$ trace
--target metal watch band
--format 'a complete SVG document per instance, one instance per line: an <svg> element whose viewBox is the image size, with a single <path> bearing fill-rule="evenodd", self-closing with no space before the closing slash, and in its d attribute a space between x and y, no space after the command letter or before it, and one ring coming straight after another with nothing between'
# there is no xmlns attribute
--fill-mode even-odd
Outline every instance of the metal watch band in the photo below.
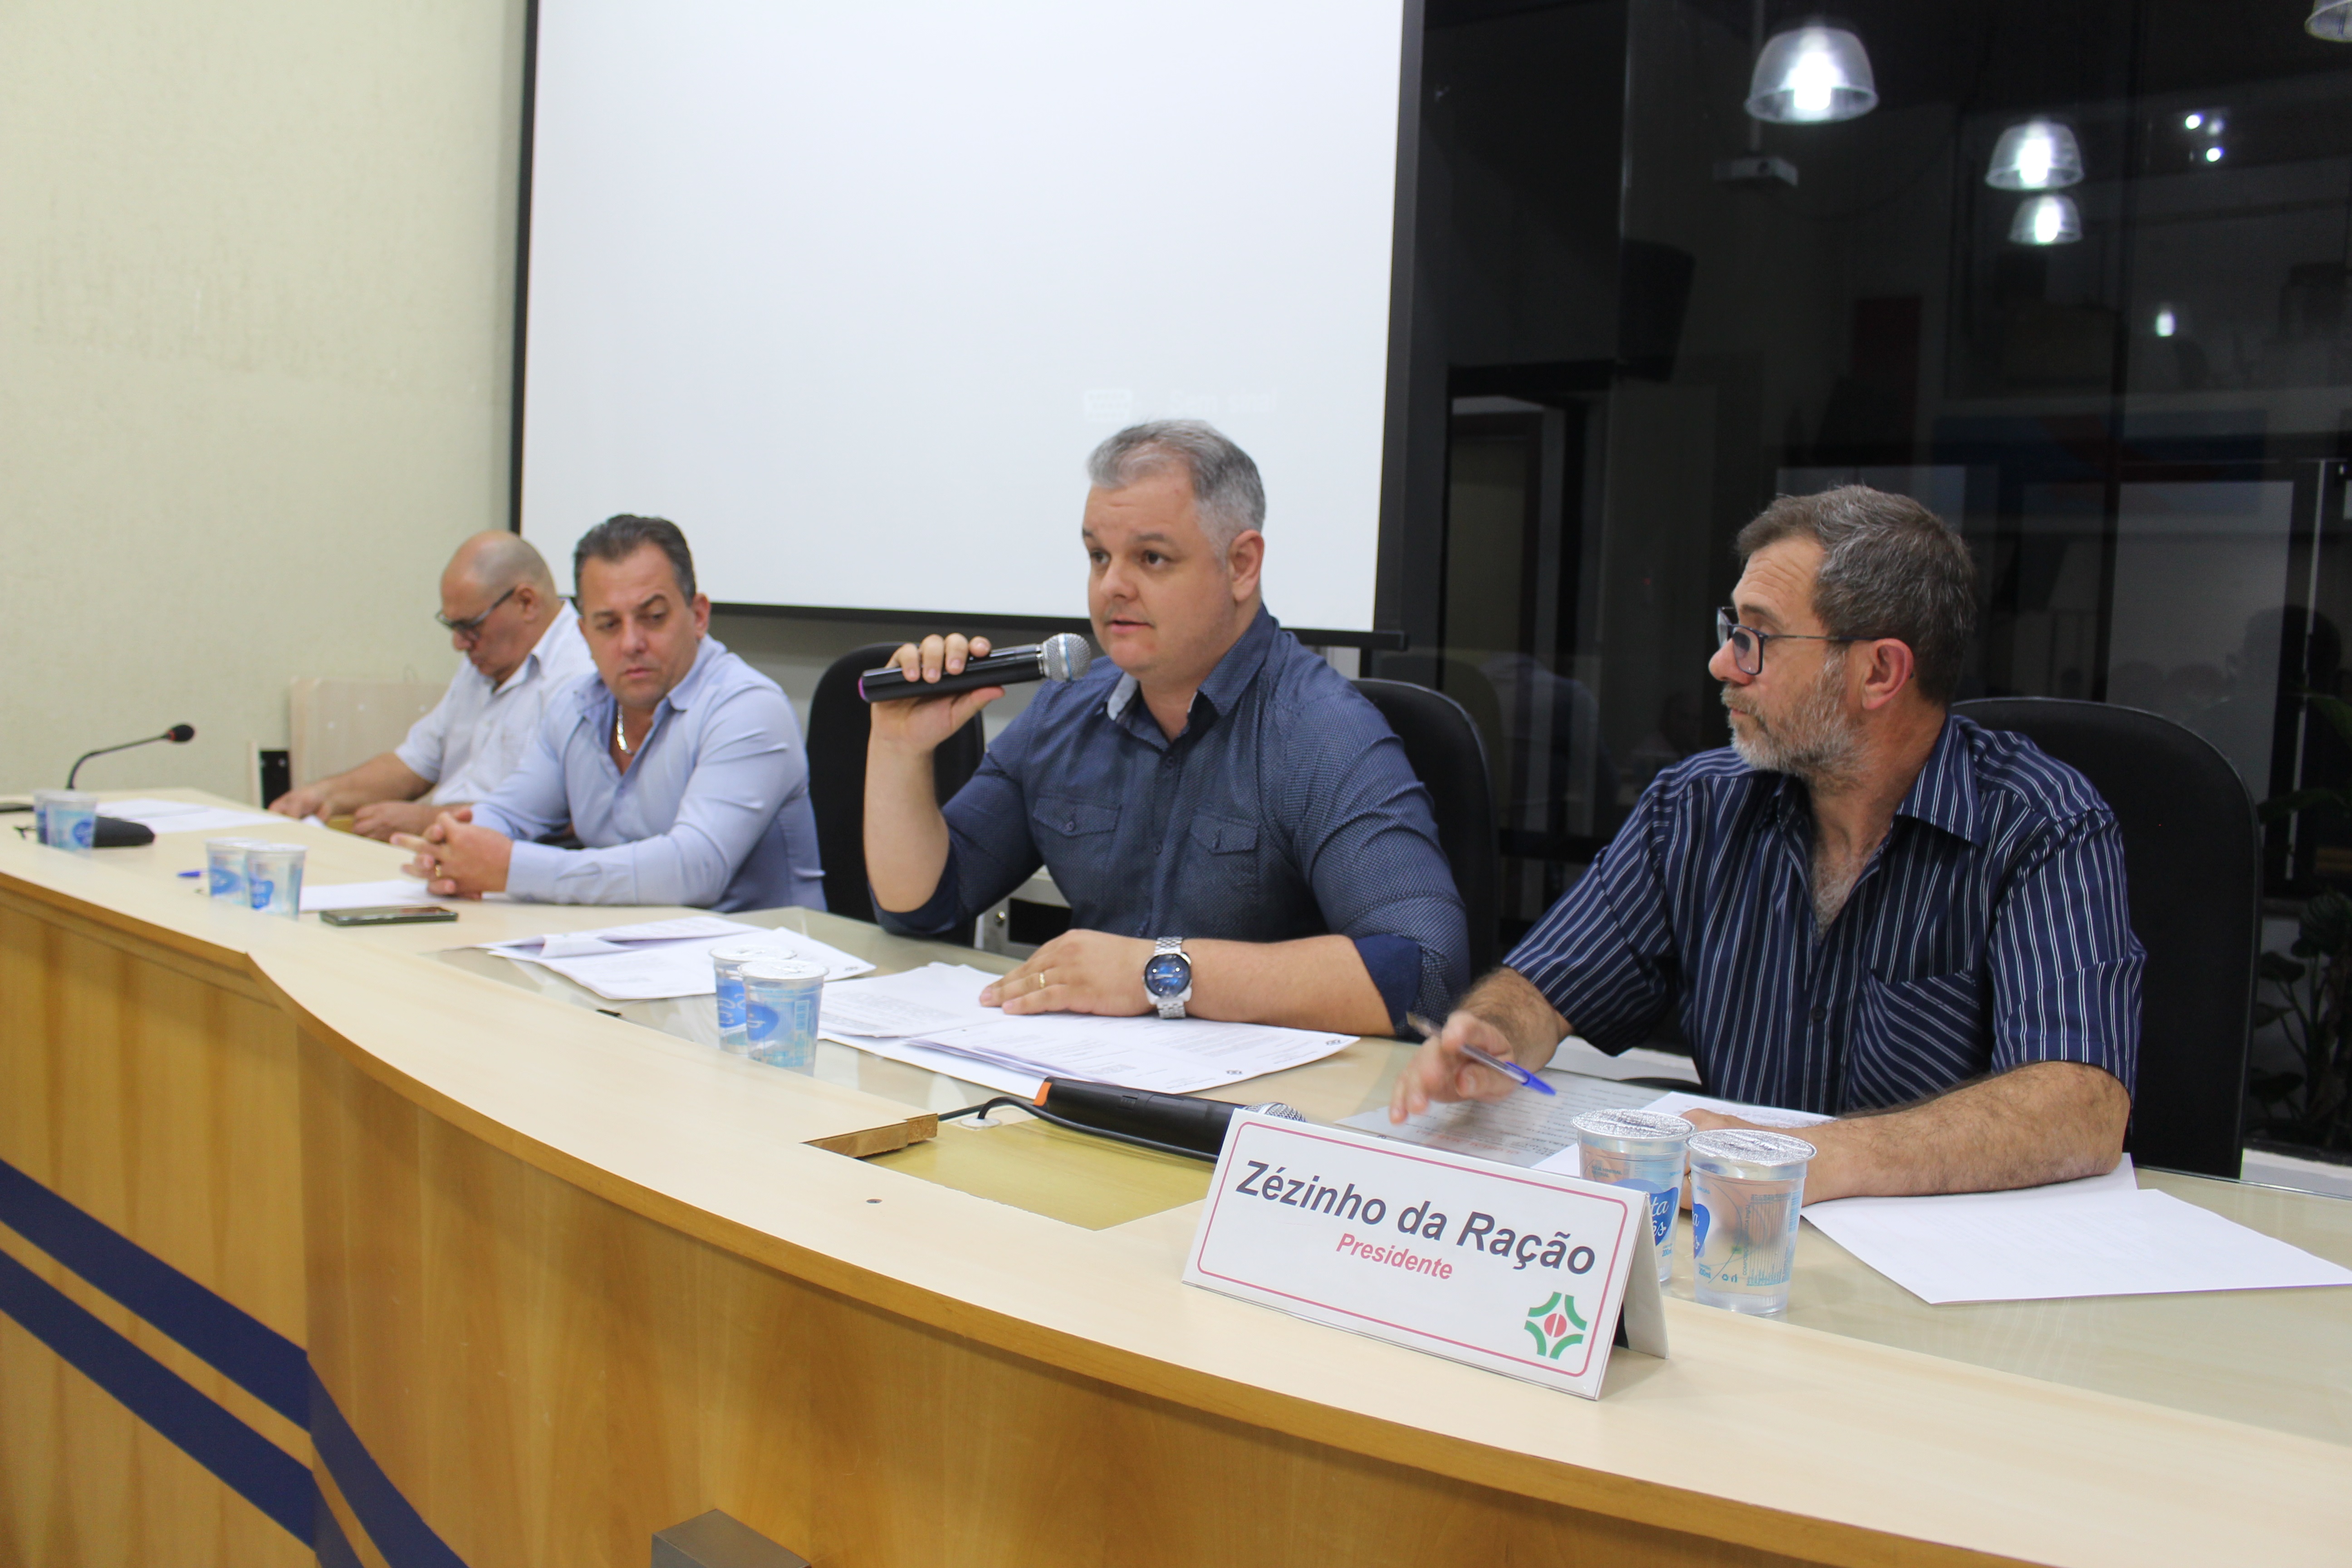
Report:
<svg viewBox="0 0 2352 1568"><path fill-rule="evenodd" d="M1170 999L1153 998L1158 1016L1163 1019L1182 1019L1186 1015L1186 1005L1192 990L1189 983L1183 994ZM1189 955L1183 952L1181 937L1163 936L1156 939L1154 955L1171 954L1186 957L1189 965Z"/></svg>

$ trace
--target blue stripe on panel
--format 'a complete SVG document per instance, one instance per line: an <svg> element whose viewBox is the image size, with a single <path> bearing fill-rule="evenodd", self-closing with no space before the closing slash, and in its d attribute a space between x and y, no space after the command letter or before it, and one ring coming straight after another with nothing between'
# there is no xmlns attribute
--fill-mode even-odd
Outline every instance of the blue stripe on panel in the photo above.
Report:
<svg viewBox="0 0 2352 1568"><path fill-rule="evenodd" d="M0 1253L0 1310L298 1540L310 1541L319 1498L310 1471L302 1464L5 1253Z"/></svg>
<svg viewBox="0 0 2352 1568"><path fill-rule="evenodd" d="M394 1568L467 1568L462 1559L440 1539L375 1461L314 1373L310 1375L310 1426L315 1453L379 1552Z"/></svg>
<svg viewBox="0 0 2352 1568"><path fill-rule="evenodd" d="M298 1426L308 1425L307 1356L302 1348L155 1257L5 1162L0 1160L0 1219L93 1286L125 1306Z"/></svg>
<svg viewBox="0 0 2352 1568"><path fill-rule="evenodd" d="M312 1543L319 1568L365 1568L342 1530L340 1521L320 1494L317 1511Z"/></svg>

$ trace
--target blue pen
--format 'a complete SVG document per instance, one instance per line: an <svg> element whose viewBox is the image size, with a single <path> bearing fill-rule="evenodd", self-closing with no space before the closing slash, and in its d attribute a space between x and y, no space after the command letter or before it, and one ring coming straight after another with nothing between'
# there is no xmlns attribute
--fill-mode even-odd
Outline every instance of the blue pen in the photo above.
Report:
<svg viewBox="0 0 2352 1568"><path fill-rule="evenodd" d="M1524 1088L1549 1096L1556 1095L1556 1090L1536 1074L1516 1064L1498 1058L1475 1046L1465 1044L1459 1048L1470 1059L1512 1079ZM1439 1026L1415 1014L1407 1013L1406 1018L1409 1025L1431 1040L1436 1038L1441 1031Z"/></svg>
<svg viewBox="0 0 2352 1568"><path fill-rule="evenodd" d="M205 876L205 871L201 868L178 871L175 875L182 879L194 879Z"/></svg>

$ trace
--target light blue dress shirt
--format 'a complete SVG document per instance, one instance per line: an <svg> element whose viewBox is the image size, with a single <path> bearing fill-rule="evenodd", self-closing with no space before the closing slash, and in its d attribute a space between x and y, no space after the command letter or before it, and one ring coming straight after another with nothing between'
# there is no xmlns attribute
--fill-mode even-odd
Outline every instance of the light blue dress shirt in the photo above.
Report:
<svg viewBox="0 0 2352 1568"><path fill-rule="evenodd" d="M802 735L791 701L776 685L707 636L689 673L656 707L652 726L625 774L609 754L616 702L593 673L551 699L533 744L513 773L474 810L473 821L515 839L506 890L516 899L577 904L675 904L731 911L792 906L824 907L818 842ZM568 823L586 848L567 850L530 842Z"/></svg>

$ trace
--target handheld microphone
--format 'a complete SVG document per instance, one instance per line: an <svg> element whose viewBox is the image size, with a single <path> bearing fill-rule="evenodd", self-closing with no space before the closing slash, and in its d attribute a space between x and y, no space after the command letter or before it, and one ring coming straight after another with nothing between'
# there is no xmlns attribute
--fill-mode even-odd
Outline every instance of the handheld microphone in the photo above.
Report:
<svg viewBox="0 0 2352 1568"><path fill-rule="evenodd" d="M66 789L72 789L80 766L95 757L160 742L184 743L194 738L195 731L192 724L181 723L160 734L93 751L84 754L74 763L65 785Z"/></svg>
<svg viewBox="0 0 2352 1568"><path fill-rule="evenodd" d="M1222 1150L1230 1121L1237 1109L1303 1121L1307 1120L1293 1108L1279 1102L1266 1102L1243 1107L1223 1101L1127 1089L1090 1081L1047 1079L1041 1084L1034 1105L1053 1119L1155 1144L1171 1146L1213 1159Z"/></svg>
<svg viewBox="0 0 2352 1568"><path fill-rule="evenodd" d="M860 696L869 703L908 698L924 699L947 696L986 688L1045 679L1066 682L1086 674L1094 654L1085 637L1064 632L1037 644L993 651L984 657L969 660L961 672L944 675L935 683L909 678L895 665L865 672L858 679Z"/></svg>

